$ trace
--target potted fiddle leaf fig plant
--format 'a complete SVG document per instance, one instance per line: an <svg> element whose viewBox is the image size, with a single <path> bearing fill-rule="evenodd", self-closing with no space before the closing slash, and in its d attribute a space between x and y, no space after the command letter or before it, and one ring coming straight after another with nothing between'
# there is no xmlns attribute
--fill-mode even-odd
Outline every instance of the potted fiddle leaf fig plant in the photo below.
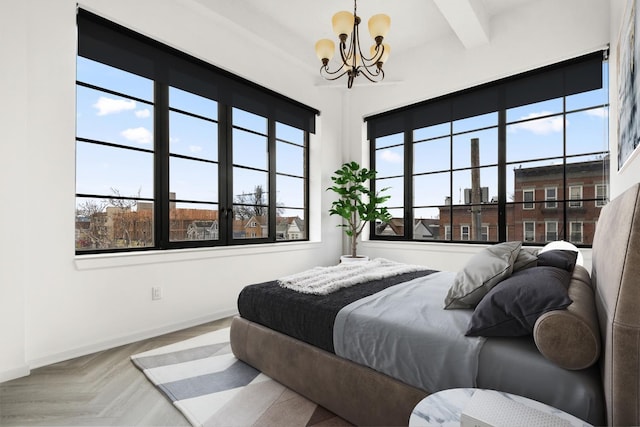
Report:
<svg viewBox="0 0 640 427"><path fill-rule="evenodd" d="M341 168L337 170L331 178L334 185L328 189L338 194L339 198L333 202L330 211L330 215L338 215L345 220L340 226L344 228L346 234L350 240L350 258L359 258L357 254L357 241L367 223L373 221L389 222L392 218L386 207L380 206L392 196L381 196L380 194L389 188L384 188L375 193L366 185L367 181L374 180L376 175L376 171L361 167L357 162L344 163Z"/></svg>

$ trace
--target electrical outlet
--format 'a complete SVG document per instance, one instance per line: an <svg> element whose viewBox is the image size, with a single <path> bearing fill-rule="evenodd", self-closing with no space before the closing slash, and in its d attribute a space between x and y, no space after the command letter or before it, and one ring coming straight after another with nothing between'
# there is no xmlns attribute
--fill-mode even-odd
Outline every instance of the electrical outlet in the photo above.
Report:
<svg viewBox="0 0 640 427"><path fill-rule="evenodd" d="M162 288L158 286L154 286L153 288L152 286L152 300L158 300L162 299Z"/></svg>

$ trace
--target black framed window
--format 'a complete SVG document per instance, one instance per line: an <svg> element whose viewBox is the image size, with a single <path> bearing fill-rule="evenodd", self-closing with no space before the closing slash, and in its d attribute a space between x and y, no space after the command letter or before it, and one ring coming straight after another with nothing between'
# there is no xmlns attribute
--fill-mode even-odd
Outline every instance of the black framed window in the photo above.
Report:
<svg viewBox="0 0 640 427"><path fill-rule="evenodd" d="M606 192L609 172L607 63L605 51L595 53L519 75L366 118L372 168L379 172L372 189L390 187L391 198L386 205L393 214L393 228L383 224L372 225L370 237L381 240L410 240L492 242L519 240L532 244L543 244L553 236L584 246L590 246L601 207L606 203ZM429 229L430 233L411 234L418 224Z"/></svg>
<svg viewBox="0 0 640 427"><path fill-rule="evenodd" d="M76 254L303 240L308 239L308 157L309 134L315 132L315 117L318 111L83 10L78 11L76 176Z"/></svg>

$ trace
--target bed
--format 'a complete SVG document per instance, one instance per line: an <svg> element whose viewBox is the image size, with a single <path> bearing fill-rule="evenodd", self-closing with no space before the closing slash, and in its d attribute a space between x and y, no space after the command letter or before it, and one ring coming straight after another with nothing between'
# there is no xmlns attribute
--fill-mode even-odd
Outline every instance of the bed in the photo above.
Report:
<svg viewBox="0 0 640 427"><path fill-rule="evenodd" d="M231 324L231 344L235 356L356 425L406 425L412 409L425 396L440 389L461 386L497 389L535 399L559 408L593 424L640 425L640 315L636 310L640 297L637 278L640 259L640 203L638 184L610 202L602 211L593 244L591 276L582 266L572 267L568 294L572 298L563 307L549 310L537 318L532 335L517 337L464 338L470 342L481 343L474 349L455 347L441 351L450 356L470 351L476 356L454 360L438 360L441 343L413 335L416 330L424 329L424 323L406 321L409 331L400 331L377 325L387 314L377 316L380 299L397 299L398 305L435 300L446 292L453 275L429 270L415 271L347 288L319 298L292 291L271 282L245 287L239 299L239 315ZM441 312L454 313L458 327L466 328L477 309L442 310L442 299L438 300ZM340 327L340 333L358 328L365 335L364 344L349 334L342 342L335 340L336 326L353 316L355 320ZM386 340L395 353L379 357L379 344ZM343 313L343 308L364 307L364 316ZM441 284L429 287L431 293L416 295L413 291L425 292L424 282ZM387 310L393 318L400 309Z"/></svg>

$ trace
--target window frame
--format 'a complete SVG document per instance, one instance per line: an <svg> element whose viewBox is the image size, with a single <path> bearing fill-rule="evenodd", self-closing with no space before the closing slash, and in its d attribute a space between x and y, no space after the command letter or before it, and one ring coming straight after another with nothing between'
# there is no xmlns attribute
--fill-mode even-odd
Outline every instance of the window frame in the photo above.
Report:
<svg viewBox="0 0 640 427"><path fill-rule="evenodd" d="M463 241L470 241L470 225L460 225L460 240ZM467 238L465 239L464 237L466 234ZM466 233L465 231L466 228Z"/></svg>
<svg viewBox="0 0 640 427"><path fill-rule="evenodd" d="M569 240L571 243L578 244L582 243L584 238L584 225L583 221L570 221L569 224ZM573 232L573 226L575 225L579 225L579 231ZM578 239L574 239L573 237L574 233L578 234L579 233L580 238Z"/></svg>
<svg viewBox="0 0 640 427"><path fill-rule="evenodd" d="M554 241L558 240L558 221L545 221L545 241L548 242ZM555 231L550 231L549 226L551 224L553 224L555 228ZM554 233L554 236L551 240L549 237L549 233Z"/></svg>
<svg viewBox="0 0 640 427"><path fill-rule="evenodd" d="M453 173L488 167L496 167L498 171L498 197L489 197L498 211L497 228L497 243L506 241L514 231L518 239L518 220L512 221L508 208L518 205L522 211L524 203L517 191L524 189L507 189L507 167L517 169L523 165L549 164L559 167L562 175L557 181L556 200L551 201L557 210L560 224L558 232L560 238L567 235L567 224L572 214L568 211L567 180L573 178L573 164L583 162L600 163L603 179L608 180L610 148L608 134L604 133L602 148L597 147L591 152L568 152L567 119L571 114L584 112L598 108L609 109L609 103L606 82L609 69L607 63L608 54L605 50L528 72L374 115L366 117L371 169L376 169L375 151L383 146L376 146L378 139L399 135L404 141L404 174L396 178L404 178L404 205L392 206L402 212L405 225L414 222L414 210L440 208L440 225L448 224L457 225L458 221L454 219L454 211L468 206L452 203L464 185L454 185ZM479 117L487 113L468 113L496 104L496 110L482 110L498 113L498 164L454 167L453 137L465 133L479 132L489 128L479 125L477 129L454 131L454 121ZM533 121L546 120L562 124L560 153L509 160L507 156L507 126ZM559 100L560 110L541 116L531 116L518 119L507 120L508 108L504 90L510 90L512 84L525 89L530 82L536 82L544 93L549 87L564 88L570 92L547 100ZM450 175L450 193L442 204L435 200L415 201L413 193L413 181L416 177L446 173ZM434 168L415 170L414 150L418 144L449 138L450 142L449 165L442 162L442 168ZM588 89L576 90L574 85L550 84L545 81L547 70L562 76L567 71L570 75L576 68L584 70L583 62L596 61L599 70L598 85ZM576 93L600 90L598 99L584 106L567 99ZM407 235L378 235L372 226L369 239L392 241L417 240ZM454 237L448 239L445 231L444 239L435 240L451 243L468 242ZM534 190L533 201L526 203L526 210L535 209L536 198ZM372 190L387 186L375 179L371 184ZM447 126L451 129L435 134L430 131ZM476 98L487 105L476 108L473 104ZM423 129L428 131L414 137L414 132ZM565 188L560 198L558 188ZM524 106L536 104L521 103L515 106ZM582 247L591 247L588 240ZM590 197L580 201L596 200ZM536 216L537 222L545 220ZM474 240L470 243L483 243Z"/></svg>
<svg viewBox="0 0 640 427"><path fill-rule="evenodd" d="M315 132L315 118L319 111L212 65L84 10L78 9L78 47L77 58L82 57L150 80L153 85L153 100L133 99L153 106L153 150L146 150L153 154L153 197L120 197L153 204L153 244L142 247L81 248L76 237L76 255L180 249L185 248L227 246L260 243L276 243L293 241L277 239L276 224L280 207L276 198L278 169L277 164L276 141L291 143L302 148L302 176L291 176L302 180L302 206L283 207L302 214L304 230L299 230L303 236L295 241L309 241L309 204L310 134ZM218 166L217 201L204 203L218 206L217 222L211 233L219 239L195 240L171 240L171 207L179 203L200 203L204 201L176 199L170 188L170 158L189 158L170 152L169 128L171 112L177 112L202 119L202 117L171 105L169 93L172 87L215 101L217 105L217 117L205 118L216 122L218 150L216 162ZM266 237L256 234L255 238L234 239L233 188L233 108L249 111L267 120L266 138L268 142L267 155L268 217L268 223L257 225L269 229ZM286 136L279 136L276 130L278 122L302 132L299 141L287 141ZM77 78L76 85L106 91L128 99L133 97ZM118 198L105 194L89 194L75 190L76 200L93 197L109 200ZM90 140L91 144L115 145L109 142ZM215 85L224 86L229 90L215 92ZM87 140L76 135L76 142ZM177 79L175 84L163 79ZM131 61L137 55L143 59ZM153 63L155 67L148 67L147 63Z"/></svg>
<svg viewBox="0 0 640 427"><path fill-rule="evenodd" d="M608 189L609 185L605 183L601 184L595 184L594 189L595 199L595 207L599 208L603 207L608 203L609 193ZM604 194L600 197L598 189L600 188L604 188Z"/></svg>
<svg viewBox="0 0 640 427"><path fill-rule="evenodd" d="M555 187L545 187L545 208L548 209L556 209L557 207L557 199L558 199L557 195L557 191L558 187L554 186ZM549 190L553 190L553 197L549 197Z"/></svg>
<svg viewBox="0 0 640 427"><path fill-rule="evenodd" d="M535 208L535 189L531 188L526 188L528 189L522 189L522 194L523 198L522 207L523 210L534 210ZM531 200L526 200L526 196L527 194L531 194Z"/></svg>
<svg viewBox="0 0 640 427"><path fill-rule="evenodd" d="M522 222L523 228L523 242L535 242L536 221L530 221L526 220ZM532 229L531 231L532 235L532 239L527 239L527 225L531 225Z"/></svg>
<svg viewBox="0 0 640 427"><path fill-rule="evenodd" d="M569 191L569 195L568 204L569 208L582 208L583 206L583 185L577 184L575 185L571 185L568 187ZM574 197L573 194L573 190L578 188L579 192L579 193L578 197Z"/></svg>

